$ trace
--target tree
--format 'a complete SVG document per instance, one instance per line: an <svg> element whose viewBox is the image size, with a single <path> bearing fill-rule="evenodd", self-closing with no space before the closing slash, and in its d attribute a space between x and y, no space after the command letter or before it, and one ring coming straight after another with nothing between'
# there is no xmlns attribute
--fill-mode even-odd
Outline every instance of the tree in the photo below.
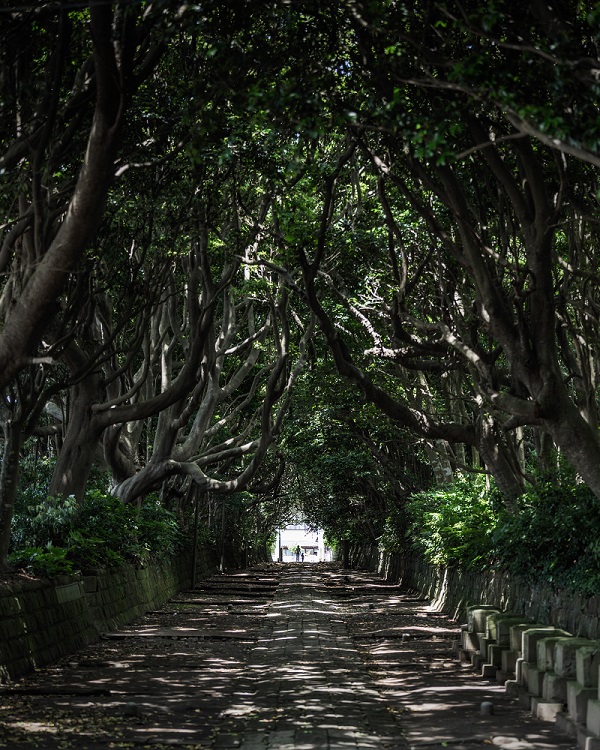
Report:
<svg viewBox="0 0 600 750"><path fill-rule="evenodd" d="M44 330L58 312L60 296L70 276L98 229L112 180L126 116L133 93L154 68L162 50L162 41L156 34L156 7L144 19L139 5L124 10L120 4L93 4L87 12L69 12L65 9L17 10L6 30L1 63L4 106L2 114L3 151L0 168L20 189L17 201L12 191L4 191L5 235L0 256L0 268L5 275L0 303L3 325L0 340L0 388L4 387L25 367L39 360L38 349Z"/></svg>
<svg viewBox="0 0 600 750"><path fill-rule="evenodd" d="M207 235L219 229L202 225L202 215L195 216L196 227L187 227L187 258L162 252L148 252L148 242L157 240L156 232L139 230L162 208L181 197L164 191L174 159L187 147L185 178L189 193L177 213L200 188L200 163L216 157L224 175L230 172L240 105L219 122L210 119L222 85L218 68L199 70L223 42L221 7L208 8L199 36L194 15L187 30L186 6L175 22L170 21L168 3L130 10L117 3L78 12L18 11L8 28L3 80L12 108L4 110L6 154L1 167L21 176L25 190L17 201L8 190L4 196L12 217L2 250L3 269L13 263L0 301L5 320L0 348L0 361L11 359L1 382L8 385L28 361L48 367L66 366L69 397L55 387L54 398L67 404L66 432L50 491L81 497L101 438L121 496L133 499L177 471L203 473L193 460L217 407L229 409L226 417L216 422L240 431L235 441L209 445L207 464L230 464L246 454L254 457L227 488L243 487L256 473L279 428L285 408L273 418L273 408L285 405L297 369L289 364L289 326L285 318L286 295L273 278L261 303L237 299L231 282L241 277L245 251L239 213L221 216L223 236L208 248ZM89 264L89 299L73 298L74 309L66 331L63 311L72 303L63 296L70 276L90 245ZM140 186L140 168L152 175L144 215L138 215L133 235L131 194ZM140 469L137 452L142 435L148 446L154 426L163 461L157 473L157 454ZM255 367L267 335L273 335L275 360ZM187 453L178 446L181 471L172 467L176 437L193 424L185 439ZM122 222L128 211L115 212L115 176L130 213L124 232ZM14 456L23 437L16 420L5 444ZM213 280L215 249L230 241L229 254ZM218 60L224 75L233 79L235 62L226 51ZM233 360L226 387L221 387L220 373L226 353ZM29 58L20 50L16 37L31 29ZM12 505L7 500L3 508L3 538L7 538ZM202 198L201 213L220 200L216 191ZM130 241L130 263L120 259L125 238ZM245 441L256 427L256 414L261 412L259 436ZM241 385L245 397L233 407L223 406L227 399L235 403ZM162 108L154 105L159 90L168 97ZM194 68L195 79L180 75L182 66ZM168 358L161 359L165 337L170 337ZM114 199L107 217L105 211L111 185ZM231 197L235 203L240 191L230 183ZM163 245L170 239L157 221ZM158 372L164 378L158 389L152 379ZM242 318L248 326L246 337L239 331ZM194 90L169 85L182 80ZM122 125L126 112L131 116L126 133ZM181 34L174 45L169 37L176 30ZM254 330L259 304L262 321ZM268 208L269 192L260 201ZM50 331L48 325L57 318L60 322Z"/></svg>
<svg viewBox="0 0 600 750"><path fill-rule="evenodd" d="M407 362L409 350L457 356L468 375L472 399L481 401L480 413L471 428L443 425L392 397L356 365L319 296L316 280L333 248L333 217L350 151L345 151L327 179L319 232L310 252L300 252L310 304L326 334L340 371L355 380L373 402L422 435L475 445L509 497L523 490L519 467L508 452L499 449L505 442L501 435L522 425L536 426L548 433L598 495L600 491L598 472L598 434L580 413L569 378L581 383L586 379L565 347L558 344L558 323L554 288L565 273L564 263L558 264L559 225L572 235L571 221L581 219L576 196L582 187L569 184L570 166L506 122L503 111L497 113L483 100L474 108L473 101L451 87L431 85L416 73L434 57L440 68L451 65L453 46L437 44L435 57L415 41L435 35L434 12L397 8L398 13L372 19L356 18L357 40L352 70L368 90L350 133L370 157L379 177L379 192L388 225L398 244L406 241L405 226L396 213L409 204L431 235L444 261L433 255L424 260L442 291L438 316L424 309L422 296L411 315L402 301L390 317L388 356ZM466 281L452 275L456 288L452 289L444 274L454 267L467 274ZM512 80L516 96L524 96L529 80ZM493 81L497 86L508 70L500 66ZM579 178L590 179L589 170L575 168ZM397 274L398 294L405 294ZM419 335L406 332L407 324ZM560 305L570 307L567 298Z"/></svg>
<svg viewBox="0 0 600 750"><path fill-rule="evenodd" d="M312 492L326 470L327 513L353 498L354 519L373 535L399 477L390 470L391 456L408 467L405 438L410 433L442 482L459 469L491 472L509 503L525 488L536 460L548 467L548 444L555 444L600 497L600 439L597 432L598 234L595 220L597 141L597 12L580 5L469 3L405 2L325 6L207 2L202 7L156 2L133 8L116 3L79 11L17 10L11 20L1 58L3 167L12 179L1 195L8 221L0 256L2 270L0 360L4 367L7 487L15 484L9 460L47 403L65 432L52 483L54 493L83 495L91 465L102 448L115 493L129 503L157 486L184 494L261 490L275 501L279 488L291 488L301 466ZM349 487L341 458L313 466L284 424L303 362L324 359L311 335L315 316L336 367L363 394L361 409L341 407L333 386L322 397L337 406L316 418L301 399L300 412L311 415L307 438L340 449L356 471ZM395 424L374 429L371 407L386 414ZM29 39L26 54L18 46L16 32ZM278 442L289 449L272 456Z"/></svg>
<svg viewBox="0 0 600 750"><path fill-rule="evenodd" d="M583 219L579 195L592 177L590 170L556 156L543 145L530 142L529 134L514 126L511 108L497 101L497 112L481 97L476 104L458 87L428 84L416 69L432 72L434 63L447 79L471 80L479 92L484 81L493 93L505 85L515 53L520 58L519 77L511 73L510 97L523 106L539 80L550 80L538 68L553 63L542 51L556 42L559 14L551 19L534 3L532 16L496 12L492 21L504 29L496 46L476 45L471 68L464 65L465 35L472 38L476 21L485 29L491 5L452 22L450 38L444 30L450 15L442 4L427 16L413 14L410 39L405 35L401 46L415 39L418 27L432 40L434 52L423 51L414 67L413 58L393 56L385 77L376 77L380 96L394 88L394 101L385 117L390 129L399 128L401 144L385 143L392 159L407 170L408 179L385 158L379 161L386 183L395 183L437 230L451 256L456 257L475 284L472 291L482 329L503 356L490 359L491 350L478 350L458 327L438 325L439 333L479 369L483 395L490 407L510 415L506 429L522 424L537 426L548 433L598 495L600 491L597 469L599 444L595 421L583 417L570 383L586 380L561 338L556 301L563 310L571 307L570 300L555 292L575 289L574 277L566 286L561 282L576 269L563 267L564 236L573 236L575 225ZM379 27L371 37L372 67L380 73L386 40ZM536 100L530 111L540 130L548 127L542 116L548 113L549 103ZM573 91L573 81L565 72L556 84L562 106L568 91ZM433 210L422 200L423 188L442 204L444 211ZM454 234L439 221L444 212L453 219ZM532 76L524 63L533 55L538 63ZM458 49L464 61L456 66L449 56ZM521 42L512 47L516 30L532 43ZM589 20L573 16L573 28L579 28ZM498 366L507 363L508 379ZM407 112L409 91L415 92ZM565 154L561 135L556 142ZM561 112L556 122L566 123ZM582 45L591 43L589 33Z"/></svg>

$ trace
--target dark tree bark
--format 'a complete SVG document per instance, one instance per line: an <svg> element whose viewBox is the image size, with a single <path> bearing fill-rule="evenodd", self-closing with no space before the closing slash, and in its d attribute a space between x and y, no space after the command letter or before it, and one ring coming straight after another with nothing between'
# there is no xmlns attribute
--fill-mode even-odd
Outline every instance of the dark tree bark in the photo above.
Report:
<svg viewBox="0 0 600 750"><path fill-rule="evenodd" d="M70 276L96 232L103 214L110 185L114 177L115 164L132 87L133 57L137 44L136 13L132 7L124 14L107 4L92 4L90 11L90 37L93 50L93 64L95 79L96 101L83 162L65 214L55 235L46 247L41 236L36 251L39 255L30 268L24 269L22 286L18 293L15 285L0 337L0 389L5 388L23 368L32 362L43 333L58 311L58 300ZM52 120L57 112L36 112L37 117L49 117L32 142L35 153L33 170L39 169L40 161L44 159L49 132L59 124ZM16 142L4 159L6 166L14 165L19 147L27 145L27 138ZM34 182L39 178L34 174Z"/></svg>
<svg viewBox="0 0 600 750"><path fill-rule="evenodd" d="M4 415L5 417L2 421L2 428L4 435L4 441L2 457L2 465L0 471L0 571L6 567L11 535L11 525L19 479L20 452L22 447L23 435L22 425L19 420L12 420L10 416Z"/></svg>
<svg viewBox="0 0 600 750"><path fill-rule="evenodd" d="M92 375L71 388L67 425L63 442L54 469L49 488L49 495L55 497L72 495L81 503L91 471L98 453L103 428L92 412L91 406L101 393L98 375Z"/></svg>

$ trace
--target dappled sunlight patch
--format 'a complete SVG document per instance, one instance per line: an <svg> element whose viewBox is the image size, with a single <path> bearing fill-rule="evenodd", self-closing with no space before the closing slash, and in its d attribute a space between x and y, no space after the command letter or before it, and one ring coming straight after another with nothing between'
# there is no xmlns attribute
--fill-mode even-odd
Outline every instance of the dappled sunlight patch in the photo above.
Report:
<svg viewBox="0 0 600 750"><path fill-rule="evenodd" d="M433 740L449 741L442 728L446 720L460 722L474 733L485 729L479 710L480 701L490 697L490 684L460 670L450 656L449 624L445 618L413 610L395 593L396 606L386 606L379 591L376 608L365 584L360 591L355 576L348 585L357 586L353 600L324 597L318 586L303 587L298 573L298 590L282 590L271 607L262 604L250 620L246 611L233 616L225 601L215 605L215 591L207 592L211 605L185 612L171 604L137 625L137 629L160 637L107 639L82 657L71 658L76 670L61 669L46 673L45 683L49 688L56 680L109 693L90 696L38 696L28 699L35 710L28 720L39 723L38 737L44 737L44 726L77 724L97 727L96 736L108 731L114 742L159 746L210 746L216 734L224 732L223 742L254 736L260 745L285 745L284 737L294 736L294 750L321 750L327 746L380 748L382 737L399 739L396 717L409 728L410 743L426 748ZM199 632L217 635L216 639L187 636ZM180 631L176 639L163 638L160 633ZM247 637L219 639L226 632ZM505 750L530 750L513 744Z"/></svg>
<svg viewBox="0 0 600 750"><path fill-rule="evenodd" d="M179 736L189 736L191 730L187 727L182 728L172 727L159 727L152 725L154 726L142 727L136 729L136 734L142 735L151 733L160 737L160 735Z"/></svg>
<svg viewBox="0 0 600 750"><path fill-rule="evenodd" d="M388 656L393 654L406 657L408 653L400 649L394 644L380 644L373 648L371 653L378 655L383 654Z"/></svg>
<svg viewBox="0 0 600 750"><path fill-rule="evenodd" d="M16 730L21 730L29 734L36 734L41 732L53 734L58 734L60 730L58 727L51 723L46 723L37 721L16 721L11 723L11 727Z"/></svg>

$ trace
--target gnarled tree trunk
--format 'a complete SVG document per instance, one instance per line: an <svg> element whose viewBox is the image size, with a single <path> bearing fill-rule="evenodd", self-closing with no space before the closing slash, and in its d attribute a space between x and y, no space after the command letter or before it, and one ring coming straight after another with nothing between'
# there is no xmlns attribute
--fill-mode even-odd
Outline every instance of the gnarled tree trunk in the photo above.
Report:
<svg viewBox="0 0 600 750"><path fill-rule="evenodd" d="M14 421L6 417L2 425L4 436L4 447L2 457L2 466L0 472L0 570L6 567L11 535L11 525L19 479L19 465L23 436L22 424L18 420Z"/></svg>

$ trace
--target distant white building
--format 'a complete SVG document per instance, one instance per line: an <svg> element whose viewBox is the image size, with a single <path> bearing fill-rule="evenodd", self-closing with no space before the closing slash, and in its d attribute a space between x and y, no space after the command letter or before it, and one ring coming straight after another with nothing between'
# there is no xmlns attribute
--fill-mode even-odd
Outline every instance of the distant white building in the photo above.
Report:
<svg viewBox="0 0 600 750"><path fill-rule="evenodd" d="M325 546L323 530L313 530L303 523L297 523L288 525L278 530L276 547L273 553L273 561L292 562L296 560L296 549L300 546L300 560L303 553L305 562L317 562L330 561L332 557L332 550Z"/></svg>

